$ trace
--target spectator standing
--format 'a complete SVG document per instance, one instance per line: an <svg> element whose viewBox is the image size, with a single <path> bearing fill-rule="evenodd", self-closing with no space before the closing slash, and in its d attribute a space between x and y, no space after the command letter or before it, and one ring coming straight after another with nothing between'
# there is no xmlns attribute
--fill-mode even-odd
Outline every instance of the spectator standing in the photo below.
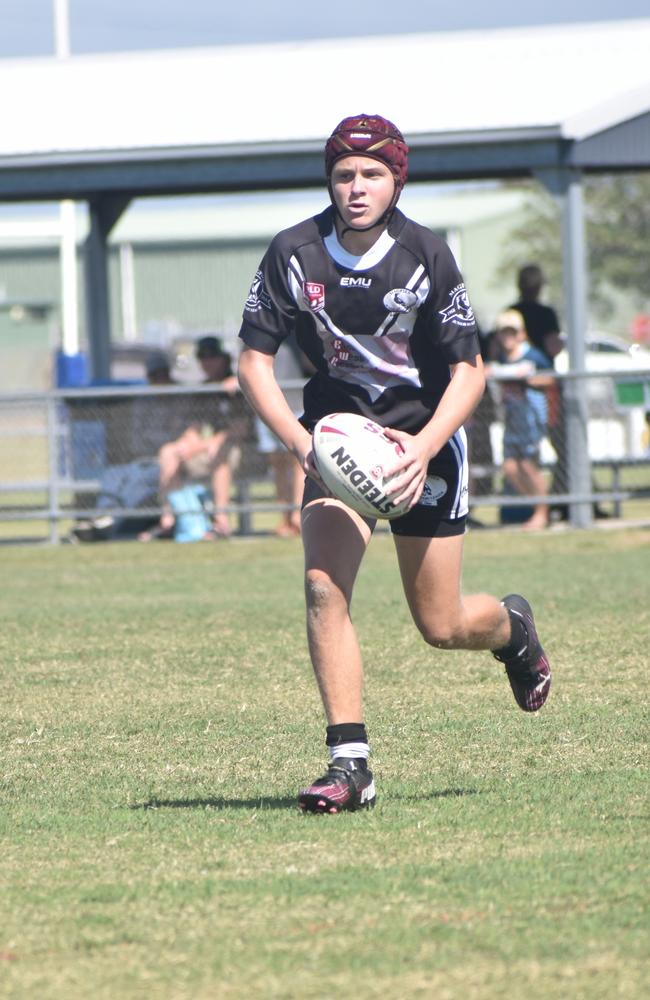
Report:
<svg viewBox="0 0 650 1000"><path fill-rule="evenodd" d="M519 299L509 307L518 311L523 318L528 340L532 346L542 352L550 363L550 368L555 368L555 359L563 347L558 315L552 307L539 301L546 280L542 268L535 264L528 264L520 269L517 276ZM546 391L548 407L547 422L549 438L556 455L556 459L551 488L552 494L566 494L569 488L568 477L568 463L562 387L560 380L551 380ZM553 509L561 520L568 517L567 504L558 504Z"/></svg>
<svg viewBox="0 0 650 1000"><path fill-rule="evenodd" d="M498 361L489 366L489 374L502 374L508 377L499 384L505 413L503 446L504 452L503 472L505 477L518 494L525 495L545 496L548 490L539 462L540 442L547 432L547 402L544 390L552 382L548 376L536 375L538 371L549 370L552 366L546 355L528 341L522 314L512 308L499 315L495 334L495 345ZM522 525L527 530L544 529L548 524L548 504L539 501L535 506L531 518Z"/></svg>
<svg viewBox="0 0 650 1000"><path fill-rule="evenodd" d="M554 308L539 301L542 290L546 282L542 269L538 265L530 264L520 268L517 277L519 300L509 307L519 312L523 318L528 342L543 353L553 365L554 359L563 347L558 316Z"/></svg>

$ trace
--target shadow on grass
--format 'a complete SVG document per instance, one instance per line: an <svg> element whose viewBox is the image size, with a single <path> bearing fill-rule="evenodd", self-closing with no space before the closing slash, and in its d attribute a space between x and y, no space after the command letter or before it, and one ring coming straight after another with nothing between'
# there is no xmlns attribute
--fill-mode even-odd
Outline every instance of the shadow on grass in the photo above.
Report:
<svg viewBox="0 0 650 1000"><path fill-rule="evenodd" d="M131 810L186 809L214 809L218 810L229 809L279 809L298 808L297 797L289 798L280 798L260 797L247 799L209 798L183 799L151 799L145 802L133 803L127 807ZM432 799L462 797L479 794L477 790L471 789L451 788L419 794L398 794L388 796L390 800L402 802L414 802Z"/></svg>
<svg viewBox="0 0 650 1000"><path fill-rule="evenodd" d="M146 802L129 804L128 808L132 810L181 809L282 809L297 807L297 798L271 798L260 797L248 799L209 798L165 800L167 799L152 799Z"/></svg>

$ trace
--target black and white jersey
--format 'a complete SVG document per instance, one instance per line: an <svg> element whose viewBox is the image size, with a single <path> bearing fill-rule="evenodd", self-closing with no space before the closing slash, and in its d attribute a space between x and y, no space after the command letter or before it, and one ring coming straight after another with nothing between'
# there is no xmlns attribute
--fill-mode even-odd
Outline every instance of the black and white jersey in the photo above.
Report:
<svg viewBox="0 0 650 1000"><path fill-rule="evenodd" d="M415 434L429 421L450 381L450 364L473 360L480 351L475 322L463 280L446 242L395 209L389 226L362 257L353 256L338 242L331 206L321 214L277 234L257 270L245 307L240 337L250 347L272 356L289 332L295 332L299 346L317 369L305 388L303 424L310 430L323 415L340 410L362 413L383 424Z"/></svg>

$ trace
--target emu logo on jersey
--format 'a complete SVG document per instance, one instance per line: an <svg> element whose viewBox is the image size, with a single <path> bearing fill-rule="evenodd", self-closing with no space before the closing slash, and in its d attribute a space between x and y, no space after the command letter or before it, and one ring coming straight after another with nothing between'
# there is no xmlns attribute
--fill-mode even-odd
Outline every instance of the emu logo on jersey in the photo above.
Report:
<svg viewBox="0 0 650 1000"><path fill-rule="evenodd" d="M391 290L384 296L383 303L386 309L391 312L406 313L410 311L417 303L417 296L412 290L404 288L397 288Z"/></svg>
<svg viewBox="0 0 650 1000"><path fill-rule="evenodd" d="M418 505L427 506L437 506L438 500L446 494L448 488L446 483L441 477L435 476L428 476L425 481L422 493L418 501Z"/></svg>
<svg viewBox="0 0 650 1000"><path fill-rule="evenodd" d="M302 286L302 290L305 302L309 309L315 313L323 309L325 304L325 288L324 284L307 281L303 281Z"/></svg>
<svg viewBox="0 0 650 1000"><path fill-rule="evenodd" d="M468 297L465 284L461 283L450 291L449 296L451 301L449 306L439 311L443 324L449 322L454 322L461 326L473 326L475 321L473 310Z"/></svg>
<svg viewBox="0 0 650 1000"><path fill-rule="evenodd" d="M364 277L355 277L345 276L340 279L340 287L347 287L369 289L372 283L372 279Z"/></svg>
<svg viewBox="0 0 650 1000"><path fill-rule="evenodd" d="M258 270L255 275L245 304L245 309L252 312L259 311L262 307L270 310L272 307L270 298L264 287L264 276L262 271Z"/></svg>

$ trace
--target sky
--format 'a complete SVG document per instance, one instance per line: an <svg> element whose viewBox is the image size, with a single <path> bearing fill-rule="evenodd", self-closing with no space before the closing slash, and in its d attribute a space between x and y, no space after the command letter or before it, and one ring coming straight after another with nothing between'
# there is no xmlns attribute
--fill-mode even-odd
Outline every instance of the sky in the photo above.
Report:
<svg viewBox="0 0 650 1000"><path fill-rule="evenodd" d="M455 4L445 0L357 0L352 4L347 0L194 0L69 0L71 50L73 54L251 43L390 34L488 28L650 17L649 0L486 0L468 0ZM0 59L50 55L54 49L53 10L54 0L0 0Z"/></svg>

